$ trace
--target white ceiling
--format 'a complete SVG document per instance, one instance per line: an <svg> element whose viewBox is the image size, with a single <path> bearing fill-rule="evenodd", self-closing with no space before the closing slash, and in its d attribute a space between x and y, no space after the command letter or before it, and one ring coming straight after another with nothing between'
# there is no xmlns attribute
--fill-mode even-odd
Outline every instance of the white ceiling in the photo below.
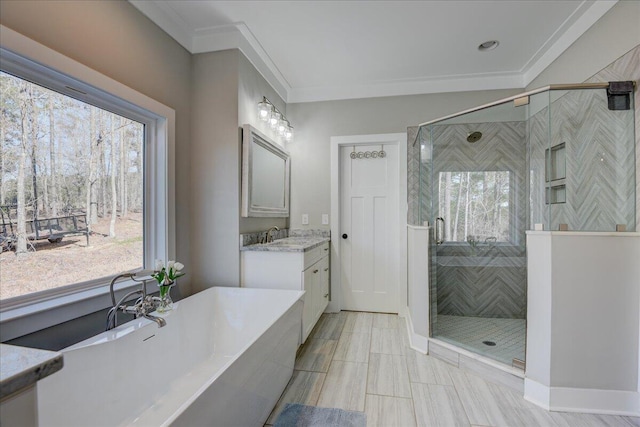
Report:
<svg viewBox="0 0 640 427"><path fill-rule="evenodd" d="M129 1L192 53L201 53L239 47L286 102L298 102L442 92L513 88L523 88L612 7L617 1L539 0L408 1L223 1L130 0ZM495 50L480 52L476 47L487 40L499 40L500 44Z"/></svg>

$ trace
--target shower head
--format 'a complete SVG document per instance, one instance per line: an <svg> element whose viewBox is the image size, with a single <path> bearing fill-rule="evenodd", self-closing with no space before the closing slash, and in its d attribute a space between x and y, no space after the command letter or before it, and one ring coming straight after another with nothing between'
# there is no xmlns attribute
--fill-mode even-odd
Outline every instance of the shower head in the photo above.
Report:
<svg viewBox="0 0 640 427"><path fill-rule="evenodd" d="M467 141L470 143L474 143L481 139L482 137L482 133L478 131L472 131L474 132L469 132L467 136Z"/></svg>

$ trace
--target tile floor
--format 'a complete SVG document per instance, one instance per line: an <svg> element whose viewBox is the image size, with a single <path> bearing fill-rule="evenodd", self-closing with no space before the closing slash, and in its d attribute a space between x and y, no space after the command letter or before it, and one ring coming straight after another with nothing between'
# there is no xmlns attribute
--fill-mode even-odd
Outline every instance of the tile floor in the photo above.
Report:
<svg viewBox="0 0 640 427"><path fill-rule="evenodd" d="M640 418L570 413L548 412L524 400L521 395L509 388L491 383L438 359L416 352L409 347L403 319L395 315L348 312L342 312L323 315L305 344L299 351L292 378L266 424L273 424L285 403L296 403L366 412L368 427L381 426L505 426L594 427L599 426L640 427Z"/></svg>
<svg viewBox="0 0 640 427"><path fill-rule="evenodd" d="M434 337L491 358L510 366L514 358L525 361L525 319L489 318L443 315L439 314L437 320L437 329L434 333ZM486 346L483 341L493 341L496 346Z"/></svg>

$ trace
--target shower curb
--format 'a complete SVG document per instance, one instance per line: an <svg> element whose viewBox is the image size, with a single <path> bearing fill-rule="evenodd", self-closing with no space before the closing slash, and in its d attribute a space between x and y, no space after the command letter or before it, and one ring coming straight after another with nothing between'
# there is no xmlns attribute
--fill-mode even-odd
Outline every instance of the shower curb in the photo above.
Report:
<svg viewBox="0 0 640 427"><path fill-rule="evenodd" d="M492 382L509 387L519 393L524 394L524 382L525 372L519 369L505 365L455 346L433 338L429 338L428 350L428 354L456 367L472 372L486 380Z"/></svg>

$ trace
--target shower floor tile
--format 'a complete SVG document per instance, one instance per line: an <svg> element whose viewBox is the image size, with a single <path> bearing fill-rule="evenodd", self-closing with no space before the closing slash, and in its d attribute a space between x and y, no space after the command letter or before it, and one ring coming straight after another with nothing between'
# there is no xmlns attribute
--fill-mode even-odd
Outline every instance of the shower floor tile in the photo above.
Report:
<svg viewBox="0 0 640 427"><path fill-rule="evenodd" d="M514 358L525 361L525 319L488 318L444 315L438 315L434 337L509 365L511 365ZM495 342L495 346L485 345L483 341Z"/></svg>

